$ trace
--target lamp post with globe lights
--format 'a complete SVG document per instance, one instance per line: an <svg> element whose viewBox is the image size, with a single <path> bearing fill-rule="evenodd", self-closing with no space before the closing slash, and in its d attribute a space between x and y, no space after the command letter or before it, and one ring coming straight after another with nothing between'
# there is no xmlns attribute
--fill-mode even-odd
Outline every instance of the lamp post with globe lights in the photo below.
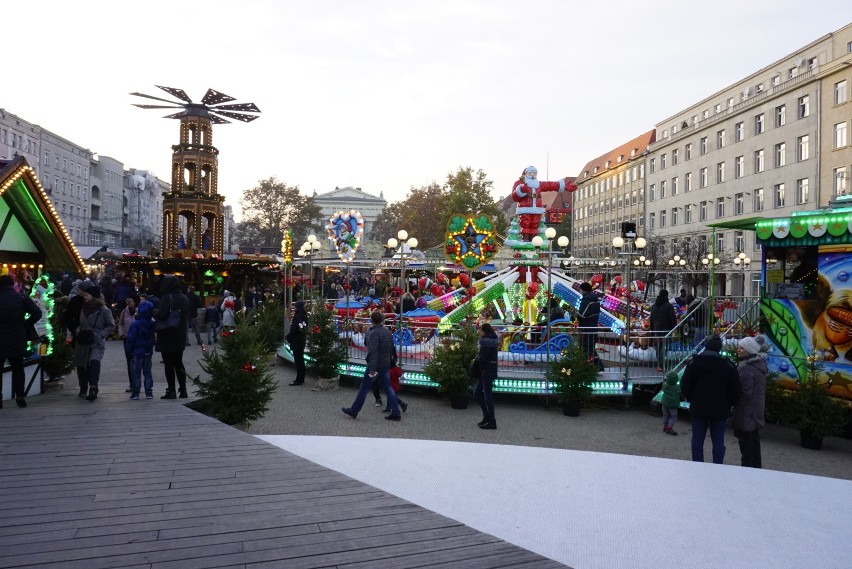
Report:
<svg viewBox="0 0 852 569"><path fill-rule="evenodd" d="M744 252L740 252L733 260L735 267L741 271L742 287L742 296L745 297L746 295L746 271L749 267L751 260Z"/></svg>
<svg viewBox="0 0 852 569"><path fill-rule="evenodd" d="M687 262L686 259L680 257L680 255L675 255L670 259L668 261L668 265L670 269L675 271L675 277L676 289L680 283L681 284L683 280L682 276L678 277L678 275L681 275L684 268Z"/></svg>
<svg viewBox="0 0 852 569"><path fill-rule="evenodd" d="M625 369L622 390L627 391L629 387L630 377L630 357L629 359L632 308L629 287L631 280L631 269L636 264L632 258L640 253L648 245L645 239L636 235L635 224L625 222L622 226L622 236L615 237L612 241L613 248L621 255L627 256L626 271L627 285L626 312L626 330ZM643 265L650 266L650 261L641 256Z"/></svg>
<svg viewBox="0 0 852 569"><path fill-rule="evenodd" d="M547 253L548 261L547 288L546 335L546 343L547 361L550 361L551 312L552 278L552 270L553 266L552 262L554 253L553 246L553 242L556 237L556 229L552 227L548 227L545 231L545 236L548 241L548 249ZM558 246L563 250L569 245L570 241L567 236L560 236L557 241ZM544 241L540 235L537 235L531 240L537 251L544 245Z"/></svg>
<svg viewBox="0 0 852 569"><path fill-rule="evenodd" d="M399 315L397 319L398 325L399 349L397 350L400 360L402 357L402 325L403 303L403 297L408 291L408 284L405 278L405 266L408 254L412 250L418 246L418 240L413 237L409 237L408 232L404 229L398 231L397 238L390 237L387 242L386 247L392 251L399 247L400 261L400 281L402 292L399 299ZM406 245L408 248L408 253L406 250Z"/></svg>

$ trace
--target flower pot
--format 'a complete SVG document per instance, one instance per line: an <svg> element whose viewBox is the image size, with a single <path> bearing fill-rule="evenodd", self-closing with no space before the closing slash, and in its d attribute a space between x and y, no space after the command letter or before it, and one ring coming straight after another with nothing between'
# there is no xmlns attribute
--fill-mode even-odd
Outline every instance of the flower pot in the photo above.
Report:
<svg viewBox="0 0 852 569"><path fill-rule="evenodd" d="M801 447L812 450L821 450L822 447L823 437L819 436L815 436L805 431L800 431L800 437Z"/></svg>
<svg viewBox="0 0 852 569"><path fill-rule="evenodd" d="M563 411L563 415L573 417L578 417L580 414L580 402L573 400L567 400L562 403Z"/></svg>
<svg viewBox="0 0 852 569"><path fill-rule="evenodd" d="M461 395L454 395L450 397L450 401L452 409L466 409L468 406L468 398L466 394Z"/></svg>

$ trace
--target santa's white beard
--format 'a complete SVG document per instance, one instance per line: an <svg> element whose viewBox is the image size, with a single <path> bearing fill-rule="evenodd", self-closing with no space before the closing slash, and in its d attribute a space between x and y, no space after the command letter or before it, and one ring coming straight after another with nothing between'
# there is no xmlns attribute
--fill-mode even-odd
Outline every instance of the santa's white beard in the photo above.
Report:
<svg viewBox="0 0 852 569"><path fill-rule="evenodd" d="M525 177L524 180L525 185L530 188L534 189L538 189L540 185L540 182L536 179Z"/></svg>

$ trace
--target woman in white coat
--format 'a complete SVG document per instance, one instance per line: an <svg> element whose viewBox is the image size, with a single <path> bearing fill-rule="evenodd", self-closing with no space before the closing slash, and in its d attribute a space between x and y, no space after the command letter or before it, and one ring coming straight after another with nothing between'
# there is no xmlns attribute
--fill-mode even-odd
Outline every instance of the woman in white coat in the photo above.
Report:
<svg viewBox="0 0 852 569"><path fill-rule="evenodd" d="M236 297L231 292L226 290L224 293L223 301L220 307L222 314L222 328L232 329L236 327L235 313L236 307Z"/></svg>

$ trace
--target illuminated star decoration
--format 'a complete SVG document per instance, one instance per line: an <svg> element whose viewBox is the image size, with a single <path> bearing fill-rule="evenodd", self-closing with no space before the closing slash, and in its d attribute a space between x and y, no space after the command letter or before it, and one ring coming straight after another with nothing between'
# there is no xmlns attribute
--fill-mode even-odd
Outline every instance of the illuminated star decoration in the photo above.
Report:
<svg viewBox="0 0 852 569"><path fill-rule="evenodd" d="M488 216L482 215L477 217L458 215L453 215L448 224L445 245L445 253L452 262L461 264L468 269L473 269L487 263L496 253L497 249L494 237L495 227Z"/></svg>

